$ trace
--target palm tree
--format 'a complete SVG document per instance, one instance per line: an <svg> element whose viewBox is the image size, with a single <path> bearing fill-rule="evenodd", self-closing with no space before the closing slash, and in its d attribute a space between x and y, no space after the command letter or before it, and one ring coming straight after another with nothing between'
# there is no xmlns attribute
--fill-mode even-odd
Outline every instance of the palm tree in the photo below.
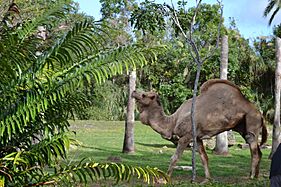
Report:
<svg viewBox="0 0 281 187"><path fill-rule="evenodd" d="M12 13L20 13L9 9L5 14L1 12L0 35L0 157L0 183L9 186L33 186L64 183L87 182L88 178L94 180L104 177L112 177L118 180L128 180L135 175L149 182L160 177L166 179L166 175L156 168L142 168L130 166L124 164L88 162L84 160L78 163L69 165L58 164L58 160L67 158L67 150L72 141L69 137L69 124L67 120L75 112L85 107L88 103L85 93L81 89L88 85L102 84L107 79L111 77L141 66L148 60L153 60L159 48L147 47L135 45L122 46L117 48L103 48L106 35L101 24L90 19L75 23L66 33L56 35L56 39L47 42L38 38L37 28L42 25L46 28L55 27L60 28L61 24L53 24L54 20L64 20L66 6L64 0L54 1L44 13L34 19L14 24L10 24L13 20Z"/></svg>
<svg viewBox="0 0 281 187"><path fill-rule="evenodd" d="M270 17L269 21L269 25L271 25L274 18L279 11L279 10L281 6L281 1L279 0L269 0L269 2L267 6L264 11L264 15L265 17L269 16L269 15L273 10L273 12Z"/></svg>

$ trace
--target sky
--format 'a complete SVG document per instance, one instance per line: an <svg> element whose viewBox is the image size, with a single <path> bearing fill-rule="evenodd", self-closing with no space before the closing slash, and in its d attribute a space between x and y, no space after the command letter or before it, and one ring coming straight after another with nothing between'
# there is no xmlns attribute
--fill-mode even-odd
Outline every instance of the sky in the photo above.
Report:
<svg viewBox="0 0 281 187"><path fill-rule="evenodd" d="M273 25L277 25L277 24L281 23L281 11L276 15L274 20L272 26L268 26L268 18L263 17L263 12L269 0L221 0L224 6L223 13L227 26L228 24L229 17L234 18L237 26L240 32L245 38L252 39L259 36L265 36L272 35L272 31ZM80 11L92 16L97 20L101 17L100 12L101 4L100 6L99 0L74 0L79 3L80 7ZM208 3L213 4L217 2L217 0L202 0L202 3ZM161 3L165 2L170 4L171 0L161 0L156 0L157 3ZM177 0L173 0L172 1L175 5L177 2ZM137 0L138 3L142 0ZM196 0L192 0L193 3Z"/></svg>

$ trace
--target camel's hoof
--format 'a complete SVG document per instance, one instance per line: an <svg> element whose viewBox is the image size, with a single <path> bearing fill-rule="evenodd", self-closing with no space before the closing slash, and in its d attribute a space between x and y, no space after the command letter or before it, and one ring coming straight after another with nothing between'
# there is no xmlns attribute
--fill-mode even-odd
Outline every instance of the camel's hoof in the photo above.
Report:
<svg viewBox="0 0 281 187"><path fill-rule="evenodd" d="M252 179L257 179L259 175L257 174L259 173L254 174L253 175L251 171L250 176L249 178Z"/></svg>
<svg viewBox="0 0 281 187"><path fill-rule="evenodd" d="M251 179L257 179L259 177L255 175L251 175L250 178Z"/></svg>
<svg viewBox="0 0 281 187"><path fill-rule="evenodd" d="M200 184L200 185L204 185L210 182L212 180L208 178L205 178Z"/></svg>
<svg viewBox="0 0 281 187"><path fill-rule="evenodd" d="M155 183L156 184L160 185L164 185L168 183L168 181L166 179L160 178L156 180Z"/></svg>

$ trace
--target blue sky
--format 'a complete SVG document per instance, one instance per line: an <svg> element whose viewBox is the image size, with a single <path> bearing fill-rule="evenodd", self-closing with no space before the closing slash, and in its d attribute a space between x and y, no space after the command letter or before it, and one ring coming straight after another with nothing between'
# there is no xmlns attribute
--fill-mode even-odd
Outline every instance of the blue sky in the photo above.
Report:
<svg viewBox="0 0 281 187"><path fill-rule="evenodd" d="M268 25L268 18L263 18L263 12L269 0L222 0L224 7L224 17L227 22L229 17L233 17L235 20L238 28L244 37L247 38L252 39L258 36L266 36L272 34L272 26L270 28ZM99 0L76 0L80 5L80 10L85 13L94 17L96 20L100 18L100 5ZM277 24L281 23L281 13L279 12L275 18L272 25ZM202 0L203 3L210 3L212 4L218 2L215 0ZM165 2L170 4L171 0L156 0L156 2L161 3ZM177 0L172 0L173 3L176 4ZM139 2L142 0L136 0ZM192 0L193 3L196 0Z"/></svg>

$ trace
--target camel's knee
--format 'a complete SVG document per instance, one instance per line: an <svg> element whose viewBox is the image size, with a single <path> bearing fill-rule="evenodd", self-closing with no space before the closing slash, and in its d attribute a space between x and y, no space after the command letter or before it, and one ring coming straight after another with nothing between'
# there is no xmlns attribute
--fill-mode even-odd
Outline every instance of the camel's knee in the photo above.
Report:
<svg viewBox="0 0 281 187"><path fill-rule="evenodd" d="M253 164L254 163L260 162L259 161L261 157L261 152L259 148L257 140L255 134L254 134L250 132L249 131L245 137L246 142L248 143L250 148L253 159L252 157ZM254 165L256 165L255 163Z"/></svg>
<svg viewBox="0 0 281 187"><path fill-rule="evenodd" d="M206 153L205 148L204 147L202 142L202 144L198 143L198 152L199 152L202 164L204 165L208 164L208 157Z"/></svg>
<svg viewBox="0 0 281 187"><path fill-rule="evenodd" d="M178 159L178 155L173 155L172 157L171 155L170 162L172 162L173 163L177 161Z"/></svg>
<svg viewBox="0 0 281 187"><path fill-rule="evenodd" d="M249 132L245 135L245 139L248 144L254 143L256 140L255 134L250 132Z"/></svg>

